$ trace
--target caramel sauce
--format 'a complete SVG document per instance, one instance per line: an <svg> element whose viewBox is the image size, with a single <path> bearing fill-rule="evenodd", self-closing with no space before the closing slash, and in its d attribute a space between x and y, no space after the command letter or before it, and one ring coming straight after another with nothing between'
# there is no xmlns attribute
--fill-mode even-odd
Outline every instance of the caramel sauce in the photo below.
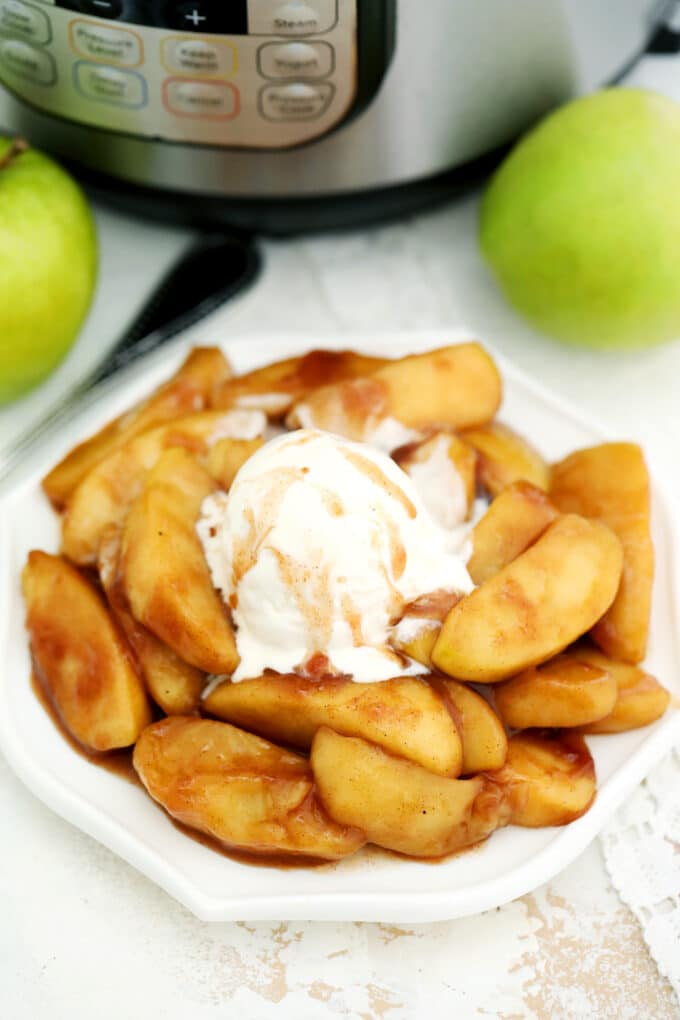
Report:
<svg viewBox="0 0 680 1020"><path fill-rule="evenodd" d="M383 522L387 533L389 547L391 579L386 577L386 578L393 590L393 597L396 597L398 602L402 603L403 601L394 587L392 583L392 578L396 582L402 577L406 567L407 561L407 555L405 546L401 539L401 533L397 524L388 518Z"/></svg>
<svg viewBox="0 0 680 1020"><path fill-rule="evenodd" d="M416 508L405 492L384 473L379 466L367 457L352 450L342 449L342 454L349 463L358 471L366 476L373 484L382 489L394 500L401 504L410 518L414 519L417 514Z"/></svg>
<svg viewBox="0 0 680 1020"><path fill-rule="evenodd" d="M323 488L318 488L318 493L329 516L340 517L345 514L344 506L340 498L330 490Z"/></svg>
<svg viewBox="0 0 680 1020"><path fill-rule="evenodd" d="M40 704L66 742L80 757L133 784L141 786L141 782L132 764L132 748L127 748L119 751L103 752L96 752L82 744L76 739L66 727L50 694L45 684L41 680L35 664L31 674L31 687Z"/></svg>
<svg viewBox="0 0 680 1020"><path fill-rule="evenodd" d="M282 673L269 669L265 669L261 677L248 681L250 683L258 682L275 677L280 685L284 684L297 695L303 696L342 686L353 679L350 675L332 672L327 656L323 653L317 652L310 656L304 663L304 672L294 673ZM225 684L230 684L231 680L224 680ZM210 712L204 713L209 716Z"/></svg>
<svg viewBox="0 0 680 1020"><path fill-rule="evenodd" d="M303 477L302 469L292 467L276 469L268 474L273 475L273 481L265 487L269 495L266 502L258 506L258 519L251 507L246 507L244 513L247 526L247 534L242 538L234 539L232 575L232 590L236 589L244 576L256 563L262 546L274 527L279 515L281 505L291 485Z"/></svg>
<svg viewBox="0 0 680 1020"><path fill-rule="evenodd" d="M389 395L387 386L384 380L368 377L353 380L340 388L340 397L342 413L352 424L361 426L357 430L360 435L364 432L363 426L371 419L379 419L385 417L388 413Z"/></svg>
<svg viewBox="0 0 680 1020"><path fill-rule="evenodd" d="M38 670L35 666L31 673L31 687L38 701L62 737L72 750L87 761L132 784L145 789L132 762L133 748L107 752L95 752L78 742L65 725L45 685L41 682ZM316 867L328 866L333 862L308 858L298 858L291 854L274 854L250 852L227 846L199 830L191 828L163 811L174 827L187 837L215 852L241 863L273 868Z"/></svg>
<svg viewBox="0 0 680 1020"><path fill-rule="evenodd" d="M305 568L295 559L272 547L270 551L276 559L281 577L293 598L300 613L306 624L308 647L310 651L329 647L332 635L334 614L333 606L328 594L330 590L330 568L327 563L319 562L314 569Z"/></svg>
<svg viewBox="0 0 680 1020"><path fill-rule="evenodd" d="M450 429L444 426L435 430L434 426L420 428L421 438L405 443L391 451L390 457L402 468L404 464L414 460L419 463L425 462L430 454L428 448L428 441L435 433L446 434L452 439L456 435Z"/></svg>
<svg viewBox="0 0 680 1020"><path fill-rule="evenodd" d="M326 681L343 683L349 678L333 673L330 661L324 653L315 652L304 663L304 675L292 674L286 674L285 678L298 694L304 694L313 689L320 689Z"/></svg>
<svg viewBox="0 0 680 1020"><path fill-rule="evenodd" d="M281 413L285 412L292 401L300 398L310 391L325 385L334 384L356 376L359 371L363 373L376 370L385 364L385 359L362 356L350 351L313 350L302 356L294 357L221 383L214 401L217 407L230 404L239 396L278 394L288 395L290 399Z"/></svg>
<svg viewBox="0 0 680 1020"><path fill-rule="evenodd" d="M342 613L345 620L349 625L352 636L353 643L355 647L360 647L365 644L363 636L362 619L361 615L355 607L348 593L343 593L341 600Z"/></svg>
<svg viewBox="0 0 680 1020"><path fill-rule="evenodd" d="M437 856L416 858L409 855L370 844L360 852L362 853L369 849L372 854L375 850L375 856L380 858L384 857L395 858L411 863L415 861L420 865L442 865L454 859L473 852L482 850L489 837L484 837L476 842L445 854Z"/></svg>
<svg viewBox="0 0 680 1020"><path fill-rule="evenodd" d="M594 776L594 763L590 752L583 736L568 729L535 729L522 732L528 737L533 736L547 743L556 745L562 761L566 762L566 767L562 768L558 767L550 770L551 774L560 772L567 773L576 779L586 776ZM544 755L536 754L536 762L540 768L546 771ZM528 756L531 761L532 756L529 752Z"/></svg>
<svg viewBox="0 0 680 1020"><path fill-rule="evenodd" d="M414 601L406 605L403 612L404 616L414 617L443 622L450 611L463 597L460 593L447 591L443 589L437 589L420 597Z"/></svg>
<svg viewBox="0 0 680 1020"><path fill-rule="evenodd" d="M164 811L173 826L185 836L212 851L217 853L226 858L244 864L267 868L287 870L305 868L311 868L332 867L335 862L283 853L277 854L249 851L227 845L199 830L189 827Z"/></svg>
<svg viewBox="0 0 680 1020"><path fill-rule="evenodd" d="M198 829L194 829L175 818L150 798L157 808L162 811L174 827L186 837L215 853L242 864L280 870L334 868L338 862L292 854L248 851L225 844ZM109 752L94 752L77 741L65 726L47 688L41 681L35 666L31 673L31 687L38 701L70 748L82 758L131 784L145 789L132 763L133 748ZM415 860L407 855L368 843L353 856L363 855L369 859L396 858L406 860ZM436 865L481 848L485 841L481 841L443 856L428 858L417 858L419 863ZM292 674L286 678L297 685L301 692L309 691L311 680ZM320 682L326 685L344 684L350 678L342 676L330 676L326 674ZM322 669L325 656L319 655L317 666ZM319 687L319 681L315 681L314 686Z"/></svg>
<svg viewBox="0 0 680 1020"><path fill-rule="evenodd" d="M291 434L290 445L297 446L303 446L313 441L315 437L302 430L298 431L293 431ZM308 474L310 469L307 467L303 467L299 469L302 474Z"/></svg>
<svg viewBox="0 0 680 1020"><path fill-rule="evenodd" d="M323 385L333 384L344 380L350 375L353 362L356 357L352 352L344 351L312 350L302 358L297 370L293 375L298 391L306 392L317 388ZM373 359L379 368L382 363L382 359Z"/></svg>
<svg viewBox="0 0 680 1020"><path fill-rule="evenodd" d="M170 431L164 438L163 444L164 448L181 448L200 457L201 456L207 454L208 446L206 439L177 430L178 431Z"/></svg>
<svg viewBox="0 0 680 1020"><path fill-rule="evenodd" d="M427 682L443 703L462 741L465 730L464 721L464 715L456 705L450 695L443 679L433 674L427 677Z"/></svg>
<svg viewBox="0 0 680 1020"><path fill-rule="evenodd" d="M554 508L547 492L533 484L523 479L520 479L511 484L513 491L535 505Z"/></svg>

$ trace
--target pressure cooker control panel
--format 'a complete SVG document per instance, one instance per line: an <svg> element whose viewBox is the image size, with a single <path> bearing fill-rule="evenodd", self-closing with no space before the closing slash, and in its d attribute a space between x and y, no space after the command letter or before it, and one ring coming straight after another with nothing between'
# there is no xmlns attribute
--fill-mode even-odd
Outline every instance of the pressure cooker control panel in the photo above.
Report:
<svg viewBox="0 0 680 1020"><path fill-rule="evenodd" d="M71 121L133 135L178 142L249 148L287 148L316 138L341 122L352 107L357 88L357 0L0 0L0 81L33 106Z"/></svg>

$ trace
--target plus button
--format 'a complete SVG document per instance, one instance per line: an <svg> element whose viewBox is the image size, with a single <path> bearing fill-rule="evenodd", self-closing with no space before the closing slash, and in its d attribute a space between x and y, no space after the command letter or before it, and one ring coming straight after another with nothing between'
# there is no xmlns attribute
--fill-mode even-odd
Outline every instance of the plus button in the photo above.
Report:
<svg viewBox="0 0 680 1020"><path fill-rule="evenodd" d="M246 0L193 0L153 0L153 4L161 5L166 13L168 26L185 32L209 34L247 34L248 29L246 16L247 8ZM68 0L69 4L83 0ZM0 6L7 1L0 0ZM144 0L152 6L151 0Z"/></svg>
<svg viewBox="0 0 680 1020"><path fill-rule="evenodd" d="M193 8L189 13L189 11L184 14L185 21L190 21L196 28L203 22L207 20L206 16L201 14L197 8Z"/></svg>

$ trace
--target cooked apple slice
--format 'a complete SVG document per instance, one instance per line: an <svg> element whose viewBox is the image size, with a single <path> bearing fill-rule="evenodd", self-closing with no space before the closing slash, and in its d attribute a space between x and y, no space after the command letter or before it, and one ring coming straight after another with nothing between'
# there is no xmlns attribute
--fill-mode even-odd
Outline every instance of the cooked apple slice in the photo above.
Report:
<svg viewBox="0 0 680 1020"><path fill-rule="evenodd" d="M119 565L121 538L120 532L116 529L105 536L101 544L98 563L99 577L112 613L126 636L136 656L147 689L154 702L168 715L190 715L198 709L206 678L204 673L184 661L170 648L133 617L122 587Z"/></svg>
<svg viewBox="0 0 680 1020"><path fill-rule="evenodd" d="M524 827L544 827L565 825L581 816L587 811L595 797L596 787L594 763L583 738L577 732L558 735L532 731L514 734L509 740L507 759L502 769L487 774L490 779L498 783L504 791L505 800L510 812L510 823Z"/></svg>
<svg viewBox="0 0 680 1020"><path fill-rule="evenodd" d="M343 679L311 680L292 675L269 675L235 683L227 681L215 688L204 701L205 710L220 718L287 745L308 749L319 726L327 725L343 735L364 737L392 752L414 761L441 775L456 776L461 773L462 749L459 734L446 706L424 679L400 678L374 683L358 683Z"/></svg>
<svg viewBox="0 0 680 1020"><path fill-rule="evenodd" d="M640 447L631 443L609 443L578 451L553 467L551 497L560 510L598 519L616 533L624 548L624 565L620 588L612 605L592 630L592 639L612 658L636 663L645 657L649 622L654 566L654 556L650 530L650 494L648 473Z"/></svg>
<svg viewBox="0 0 680 1020"><path fill-rule="evenodd" d="M151 719L150 707L130 650L95 588L63 558L34 550L29 555L22 578L31 648L39 679L67 729L79 743L95 751L106 751L131 745Z"/></svg>
<svg viewBox="0 0 680 1020"><path fill-rule="evenodd" d="M102 535L113 526L121 526L131 504L141 491L147 472L151 469L165 449L177 447L189 449L198 457L205 458L212 446L224 437L224 432L235 424L230 412L218 411L207 411L168 423L137 436L103 460L88 473L75 490L62 520L62 550L67 557L79 565L95 566Z"/></svg>
<svg viewBox="0 0 680 1020"><path fill-rule="evenodd" d="M501 401L502 385L499 373L490 356L479 343L466 343L446 347L394 361L363 379L342 382L315 390L294 406L288 420L292 427L316 427L357 440L370 440L387 419L393 419L410 429L432 428L437 425L458 429L486 423L493 417Z"/></svg>
<svg viewBox="0 0 680 1020"><path fill-rule="evenodd" d="M478 457L478 472L481 483L492 496L496 496L511 483L522 480L529 482L541 489L548 490L550 485L550 468L540 454L522 437L509 427L498 422L491 422L483 426L465 430L461 438L477 451Z"/></svg>
<svg viewBox="0 0 680 1020"><path fill-rule="evenodd" d="M320 799L331 817L341 824L362 829L369 841L386 848L417 857L440 857L485 839L499 825L502 800L497 791L481 777L464 780L452 779L433 774L419 765L393 756L363 739L343 736L326 727L320 727L312 743L311 764Z"/></svg>
<svg viewBox="0 0 680 1020"><path fill-rule="evenodd" d="M279 420L288 412L294 401L320 386L365 376L388 363L387 359L368 356L352 351L313 350L304 355L294 357L256 369L244 375L226 381L217 388L214 398L214 406L218 408L240 407L261 409L272 420Z"/></svg>
<svg viewBox="0 0 680 1020"><path fill-rule="evenodd" d="M622 732L646 726L654 722L664 714L670 701L670 693L653 676L637 666L614 660L584 643L576 646L569 653L575 660L606 672L615 682L617 694L615 703L610 713L596 721L582 727L582 732L596 734Z"/></svg>
<svg viewBox="0 0 680 1020"><path fill-rule="evenodd" d="M393 646L406 655L430 669L432 665L431 655L441 630L441 622L433 619L409 617L403 620L397 625L392 641Z"/></svg>
<svg viewBox="0 0 680 1020"><path fill-rule="evenodd" d="M490 704L477 692L464 684L448 679L437 679L462 739L463 755L461 774L466 775L500 768L504 764L507 754L507 738L503 724Z"/></svg>
<svg viewBox="0 0 680 1020"><path fill-rule="evenodd" d="M492 502L487 511L474 527L472 534L472 553L467 565L469 574L476 585L482 585L528 548L558 516L558 512L544 491L525 481L518 481L509 485Z"/></svg>
<svg viewBox="0 0 680 1020"><path fill-rule="evenodd" d="M622 563L621 545L615 535L601 523L566 514L551 524L537 542L506 567L455 605L444 623L432 655L435 667L456 679L481 682L496 682L550 658L585 633L613 602L619 583Z"/></svg>
<svg viewBox="0 0 680 1020"><path fill-rule="evenodd" d="M539 667L532 667L494 688L495 704L505 724L514 729L577 727L603 718L612 712L617 699L617 686L612 674L605 669L576 660L569 653L560 655Z"/></svg>
<svg viewBox="0 0 680 1020"><path fill-rule="evenodd" d="M182 659L205 672L231 674L239 662L233 632L224 606L212 583L201 545L195 528L203 501L216 487L212 477L183 449L171 449L164 452L148 477L142 493L132 506L123 530L120 565L122 587L134 617L168 645Z"/></svg>
<svg viewBox="0 0 680 1020"><path fill-rule="evenodd" d="M452 608L463 597L459 593L442 590L435 590L408 604L405 608L403 617L393 629L391 639L392 646L432 670L431 654L444 621Z"/></svg>
<svg viewBox="0 0 680 1020"><path fill-rule="evenodd" d="M438 431L423 441L410 444L395 451L394 459L411 478L425 505L434 519L444 527L453 528L469 517L474 502L476 490L476 454L454 434Z"/></svg>
<svg viewBox="0 0 680 1020"><path fill-rule="evenodd" d="M94 466L137 435L165 422L199 412L209 406L213 389L232 374L229 363L221 351L213 347L193 349L176 374L144 401L108 424L96 434L70 451L43 480L43 488L56 510L62 510L78 484Z"/></svg>
<svg viewBox="0 0 680 1020"><path fill-rule="evenodd" d="M264 443L264 437L260 437L253 439L243 439L227 438L219 440L208 452L205 464L209 472L223 490L228 490L241 467Z"/></svg>
<svg viewBox="0 0 680 1020"><path fill-rule="evenodd" d="M133 758L134 766L149 793L172 816L184 824L207 834L227 847L259 854L279 854L335 860L354 852L365 843L365 836L356 829L338 824L328 817L314 795L312 775L306 759L223 722L174 716L148 726L136 743Z"/></svg>

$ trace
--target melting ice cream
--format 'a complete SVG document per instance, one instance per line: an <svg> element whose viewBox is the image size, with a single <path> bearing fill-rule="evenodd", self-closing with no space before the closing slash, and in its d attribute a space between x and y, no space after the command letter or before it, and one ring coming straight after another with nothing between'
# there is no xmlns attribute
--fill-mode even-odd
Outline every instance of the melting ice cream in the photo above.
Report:
<svg viewBox="0 0 680 1020"><path fill-rule="evenodd" d="M433 590L467 593L474 588L465 566L466 552L461 531L444 529L432 519L411 479L383 452L327 433L304 429L286 434L268 443L242 466L228 493L217 493L206 499L198 528L214 581L232 612L241 662L233 680L260 675L267 667L281 672L308 672L313 661L324 655L328 669L366 683L404 674L404 659L389 646L389 631L401 618L408 603Z"/></svg>

